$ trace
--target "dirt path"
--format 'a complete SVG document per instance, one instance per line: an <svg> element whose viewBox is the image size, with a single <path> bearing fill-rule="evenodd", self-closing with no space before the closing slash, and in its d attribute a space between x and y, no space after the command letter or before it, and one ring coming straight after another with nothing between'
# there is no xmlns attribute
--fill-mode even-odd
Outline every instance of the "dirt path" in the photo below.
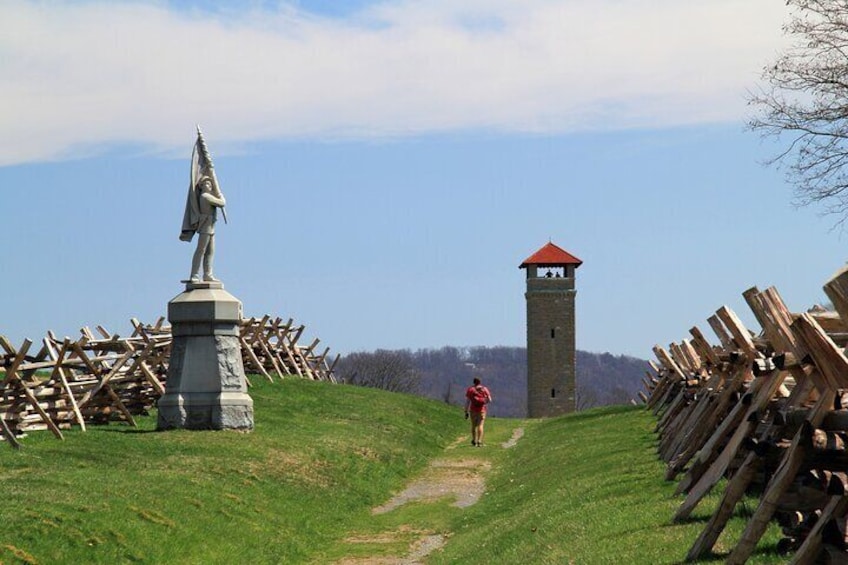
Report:
<svg viewBox="0 0 848 565"><path fill-rule="evenodd" d="M409 502L420 501L432 502L446 496L452 496L456 499L453 505L462 508L470 506L477 502L485 490L485 481L484 474L490 470L491 463L478 457L457 460L439 459L433 461L423 474L408 485L405 490L395 496L385 504L372 509L372 514L382 514L393 510Z"/></svg>
<svg viewBox="0 0 848 565"><path fill-rule="evenodd" d="M469 446L470 453L460 456L442 457L432 461L420 476L411 481L404 490L385 503L371 510L374 515L386 514L406 504L417 501L429 503L448 497L454 498L453 506L465 508L478 502L485 492L486 483L485 478L491 467L491 462L475 449ZM405 525L392 530L368 535L353 535L345 541L350 544L369 544L376 545L397 543L402 540L412 538L404 556L347 557L336 562L336 565L417 565L431 553L443 547L447 541L450 532L438 533ZM525 429L518 427L513 429L511 439L500 444L500 448L507 449L513 447L523 436ZM467 438L462 436L446 448L450 451L458 449L465 444Z"/></svg>
<svg viewBox="0 0 848 565"><path fill-rule="evenodd" d="M507 441L501 444L504 449L508 449L514 447L517 443L524 435L524 427L519 427L514 430L511 438Z"/></svg>

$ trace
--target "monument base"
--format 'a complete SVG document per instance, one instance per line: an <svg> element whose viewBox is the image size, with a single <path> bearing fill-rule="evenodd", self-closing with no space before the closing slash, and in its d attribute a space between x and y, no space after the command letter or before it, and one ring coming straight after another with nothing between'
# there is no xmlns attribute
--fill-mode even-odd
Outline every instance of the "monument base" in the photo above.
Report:
<svg viewBox="0 0 848 565"><path fill-rule="evenodd" d="M165 393L158 403L158 429L222 429L251 430L253 426L253 400L248 396L239 340L239 325L242 313L241 302L224 290L220 282L187 283L185 291L168 303L168 318L171 323L173 339Z"/></svg>
<svg viewBox="0 0 848 565"><path fill-rule="evenodd" d="M158 425L159 430L176 429L187 429L196 430L209 429L216 430L231 429L247 431L253 429L253 401L247 394L222 392L217 394L213 393L184 393L166 394L159 400Z"/></svg>

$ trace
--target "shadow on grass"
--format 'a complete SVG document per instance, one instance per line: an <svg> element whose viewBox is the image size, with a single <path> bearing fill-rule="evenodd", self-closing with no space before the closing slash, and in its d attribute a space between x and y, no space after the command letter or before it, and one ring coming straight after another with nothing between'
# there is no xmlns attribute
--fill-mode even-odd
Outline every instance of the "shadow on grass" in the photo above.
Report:
<svg viewBox="0 0 848 565"><path fill-rule="evenodd" d="M687 561L683 560L675 562L673 565L680 565L699 564L725 562L732 552L730 551L717 552L711 551L693 561ZM756 550L752 553L751 557L759 556L769 558L775 558L780 555L776 544L768 544L764 546L758 546ZM780 557L785 558L788 563L790 556L785 554Z"/></svg>
<svg viewBox="0 0 848 565"><path fill-rule="evenodd" d="M690 515L680 520L668 523L667 526L670 527L698 523L704 523L708 522L711 518L713 514L690 514Z"/></svg>
<svg viewBox="0 0 848 565"><path fill-rule="evenodd" d="M713 563L724 562L729 553L724 553L718 554L714 553L710 553L694 561L690 561L682 560L674 562L673 565L685 565L698 564Z"/></svg>
<svg viewBox="0 0 848 565"><path fill-rule="evenodd" d="M150 434L163 433L167 430L147 429L143 429L128 427L117 427L105 426L101 428L95 428L100 432L112 433L131 434Z"/></svg>

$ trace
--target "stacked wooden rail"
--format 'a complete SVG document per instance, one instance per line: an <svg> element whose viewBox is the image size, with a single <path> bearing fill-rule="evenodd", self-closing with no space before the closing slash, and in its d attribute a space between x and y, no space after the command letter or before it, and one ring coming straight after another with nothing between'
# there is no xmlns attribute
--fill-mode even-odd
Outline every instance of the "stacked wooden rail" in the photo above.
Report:
<svg viewBox="0 0 848 565"><path fill-rule="evenodd" d="M307 346L300 345L299 341L304 333L305 325L295 326L291 318L284 324L281 318L273 319L267 315L260 319L254 318L243 320L240 332L240 339L246 372L256 372L271 380L271 372L280 375L294 375L315 380L327 380L335 382L334 369L340 357L337 353L331 363L328 357L330 348L326 346L320 354L318 347L320 339L316 338Z"/></svg>
<svg viewBox="0 0 848 565"><path fill-rule="evenodd" d="M58 338L51 332L42 339L39 350L28 338L17 348L5 336L0 338L0 438L19 448L19 439L29 431L49 430L59 439L63 438L62 431L76 425L85 430L87 424L119 420L135 427L134 416L146 414L153 408L165 389L172 339L170 328L161 317L155 324L143 324L133 318L133 333L128 337L111 334L102 326L82 328L78 339ZM242 355L246 373L257 373L273 381L273 376L297 375L304 378L336 382L333 371L339 356L330 361L328 347L319 353L317 338L305 347L299 343L306 327L267 316L243 320L240 331Z"/></svg>
<svg viewBox="0 0 848 565"><path fill-rule="evenodd" d="M761 328L757 333L750 331L730 308L723 307L707 320L719 343L712 346L697 327L690 329L690 337L666 348L654 347L656 359L645 380L647 407L657 415L658 453L667 464L666 479L678 480L677 493L684 498L673 520L684 521L720 480L727 478L719 505L688 552L687 560L692 561L710 554L745 492L761 492L758 504L726 562L743 564L752 554L772 519L784 529L780 549L792 555L792 563L848 562L848 372L848 358L843 350L848 337L848 270L841 271L823 287L837 311L790 312L776 289L750 289L742 294Z"/></svg>

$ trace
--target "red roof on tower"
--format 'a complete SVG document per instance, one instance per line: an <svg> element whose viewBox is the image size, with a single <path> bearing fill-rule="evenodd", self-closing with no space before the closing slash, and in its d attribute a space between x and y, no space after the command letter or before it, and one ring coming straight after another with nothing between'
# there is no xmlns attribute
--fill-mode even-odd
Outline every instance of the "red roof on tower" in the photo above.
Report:
<svg viewBox="0 0 848 565"><path fill-rule="evenodd" d="M531 265L550 266L557 266L574 265L578 267L582 264L581 260L551 242L549 242L521 263L520 268L525 268Z"/></svg>

